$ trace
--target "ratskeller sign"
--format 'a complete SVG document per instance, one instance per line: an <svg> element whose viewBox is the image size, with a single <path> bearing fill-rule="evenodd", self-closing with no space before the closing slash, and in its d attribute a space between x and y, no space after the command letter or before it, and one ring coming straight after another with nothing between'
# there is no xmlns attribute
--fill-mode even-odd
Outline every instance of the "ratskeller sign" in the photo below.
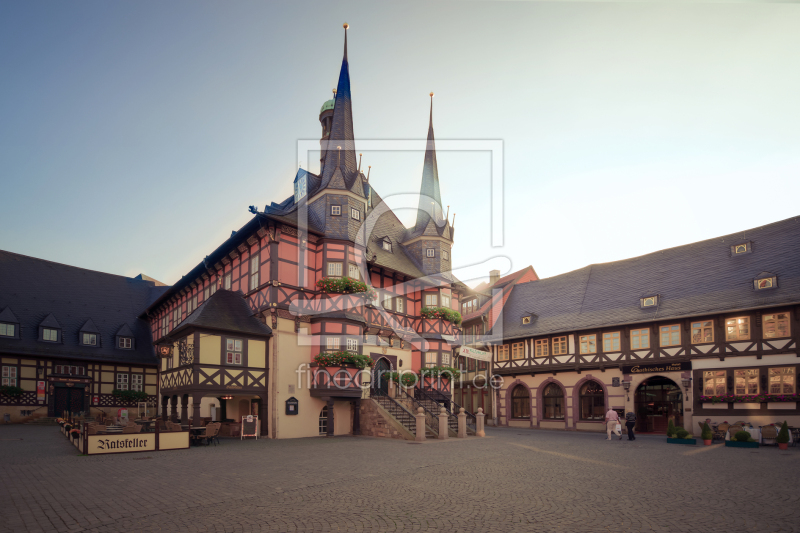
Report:
<svg viewBox="0 0 800 533"><path fill-rule="evenodd" d="M686 362L680 362L657 364L623 366L622 369L623 374L659 373L663 372L684 371L693 369L692 368L691 360Z"/></svg>

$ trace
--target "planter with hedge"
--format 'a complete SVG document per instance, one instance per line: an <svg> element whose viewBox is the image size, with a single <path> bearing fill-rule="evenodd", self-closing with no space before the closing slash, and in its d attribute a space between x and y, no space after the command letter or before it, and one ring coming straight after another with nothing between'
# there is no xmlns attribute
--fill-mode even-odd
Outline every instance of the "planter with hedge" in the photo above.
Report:
<svg viewBox="0 0 800 533"><path fill-rule="evenodd" d="M668 430L668 435L667 442L675 444L684 444L695 445L697 441L693 437L688 431L681 427L675 427L670 420L670 424L674 432L671 437Z"/></svg>
<svg viewBox="0 0 800 533"><path fill-rule="evenodd" d="M748 448L758 448L760 443L751 437L750 433L742 430L735 433L731 438L731 439L725 442L725 447Z"/></svg>

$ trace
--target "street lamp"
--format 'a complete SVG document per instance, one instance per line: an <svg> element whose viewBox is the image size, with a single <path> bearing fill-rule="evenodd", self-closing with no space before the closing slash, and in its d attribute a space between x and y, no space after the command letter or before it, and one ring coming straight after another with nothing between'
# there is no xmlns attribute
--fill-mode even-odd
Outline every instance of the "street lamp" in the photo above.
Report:
<svg viewBox="0 0 800 533"><path fill-rule="evenodd" d="M623 387L626 392L627 395L628 393L627 400L628 401L630 401L629 395L629 391L631 386L631 382L629 381L623 381L622 384Z"/></svg>
<svg viewBox="0 0 800 533"><path fill-rule="evenodd" d="M681 380L687 394L691 385L692 379L691 377L687 378L682 378L682 380Z"/></svg>

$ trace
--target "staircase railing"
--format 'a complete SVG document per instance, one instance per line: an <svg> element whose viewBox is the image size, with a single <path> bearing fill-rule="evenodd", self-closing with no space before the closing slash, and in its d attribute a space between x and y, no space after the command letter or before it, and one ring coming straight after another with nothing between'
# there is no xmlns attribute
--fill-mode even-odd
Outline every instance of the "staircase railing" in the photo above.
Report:
<svg viewBox="0 0 800 533"><path fill-rule="evenodd" d="M404 406L389 396L388 392L379 388L372 388L372 398L376 401L410 432L416 435L416 419L413 413L409 412Z"/></svg>
<svg viewBox="0 0 800 533"><path fill-rule="evenodd" d="M421 400L434 403L439 406L445 407L448 417L448 424L450 428L457 432L458 430L458 414L461 406L449 398L442 399L431 395L423 389L415 389L415 395ZM475 433L477 424L475 415L465 411L467 428Z"/></svg>
<svg viewBox="0 0 800 533"><path fill-rule="evenodd" d="M466 423L468 428L475 432L477 431L477 422L476 415L465 410L466 418ZM455 402L451 400L451 404L455 413L458 413L461 407Z"/></svg>
<svg viewBox="0 0 800 533"><path fill-rule="evenodd" d="M438 434L439 425L438 418L438 409L436 412L401 388L394 389L399 392L401 396L410 400L415 410L422 406L426 419L426 424L430 427L433 432Z"/></svg>

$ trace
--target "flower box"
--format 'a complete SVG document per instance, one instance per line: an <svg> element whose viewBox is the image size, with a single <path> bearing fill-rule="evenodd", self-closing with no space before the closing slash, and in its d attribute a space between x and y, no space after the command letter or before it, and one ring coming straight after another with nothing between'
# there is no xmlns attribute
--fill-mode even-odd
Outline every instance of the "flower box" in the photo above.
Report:
<svg viewBox="0 0 800 533"><path fill-rule="evenodd" d="M797 409L797 402L767 402L767 409L784 410L793 410Z"/></svg>
<svg viewBox="0 0 800 533"><path fill-rule="evenodd" d="M313 397L353 397L360 398L362 394L361 384L362 370L353 364L346 364L339 366L322 366L315 363L311 364L312 375L310 392Z"/></svg>
<svg viewBox="0 0 800 533"><path fill-rule="evenodd" d="M749 442L729 441L725 441L725 447L744 448L758 448L760 443L756 442Z"/></svg>
<svg viewBox="0 0 800 533"><path fill-rule="evenodd" d="M744 410L749 409L751 410L756 409L754 410L760 409L761 404L757 402L738 402L733 405L734 409L739 410Z"/></svg>
<svg viewBox="0 0 800 533"><path fill-rule="evenodd" d="M709 403L703 403L702 406L703 409L728 409L729 405L728 403L713 403L707 402Z"/></svg>
<svg viewBox="0 0 800 533"><path fill-rule="evenodd" d="M669 438L668 439L667 437L667 442L671 444L680 444L695 445L697 440L693 438L689 439Z"/></svg>

